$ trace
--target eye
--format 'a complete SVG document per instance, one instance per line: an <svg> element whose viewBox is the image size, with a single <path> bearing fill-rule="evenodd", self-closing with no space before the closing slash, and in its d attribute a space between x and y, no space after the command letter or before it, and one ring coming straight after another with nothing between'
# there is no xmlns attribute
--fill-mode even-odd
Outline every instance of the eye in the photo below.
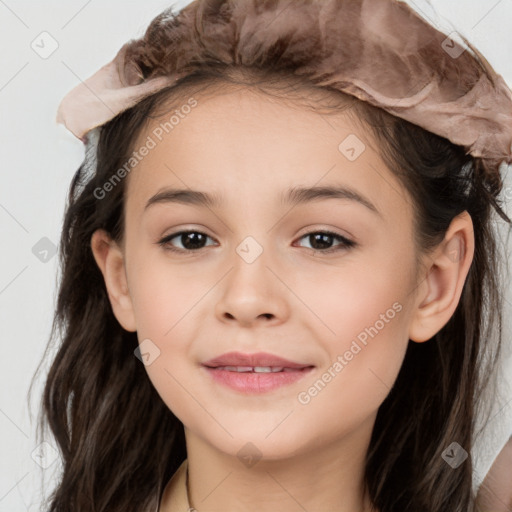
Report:
<svg viewBox="0 0 512 512"><path fill-rule="evenodd" d="M159 245L170 251L182 253L198 251L205 247L205 243L208 238L213 239L204 233L199 231L182 231L168 235L157 242ZM340 251L355 246L356 243L339 234L328 231L312 231L300 237L300 240L307 238L312 246L312 250L328 253ZM182 247L175 247L170 241L176 239L181 243ZM328 247L335 240L340 242L338 246Z"/></svg>
<svg viewBox="0 0 512 512"><path fill-rule="evenodd" d="M356 246L356 243L339 234L328 231L314 231L304 234L300 239L307 238L311 245L313 250L328 253L336 252ZM333 243L333 240L337 240L341 243L337 246L331 247L326 247Z"/></svg>
<svg viewBox="0 0 512 512"><path fill-rule="evenodd" d="M203 248L205 240L210 237L203 232L195 231L181 231L170 235L169 235L158 241L158 244L162 246L167 250L178 252L190 252L199 250ZM171 245L171 240L175 239L176 238L182 243L182 248L177 248Z"/></svg>

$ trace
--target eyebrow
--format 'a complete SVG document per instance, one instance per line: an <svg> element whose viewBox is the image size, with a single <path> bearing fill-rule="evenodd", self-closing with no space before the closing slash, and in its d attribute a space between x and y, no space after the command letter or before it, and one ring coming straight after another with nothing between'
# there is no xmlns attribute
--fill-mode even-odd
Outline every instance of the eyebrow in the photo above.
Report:
<svg viewBox="0 0 512 512"><path fill-rule="evenodd" d="M381 214L372 202L353 189L345 186L318 186L314 187L293 187L284 192L281 196L281 204L294 206L324 199L340 199L351 200L359 203L368 209L380 216ZM177 203L197 205L212 208L219 207L222 203L222 197L217 194L210 194L205 192L189 189L166 188L159 191L148 200L143 210L147 210L151 205L159 203Z"/></svg>

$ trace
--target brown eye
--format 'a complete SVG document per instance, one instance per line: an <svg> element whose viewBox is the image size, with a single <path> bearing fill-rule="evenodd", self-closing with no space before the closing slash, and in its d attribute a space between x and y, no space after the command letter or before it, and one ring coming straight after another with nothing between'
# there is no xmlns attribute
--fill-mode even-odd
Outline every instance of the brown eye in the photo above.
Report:
<svg viewBox="0 0 512 512"><path fill-rule="evenodd" d="M183 252L197 251L205 247L205 243L209 236L204 233L197 231L183 231L166 236L158 242L158 243L165 248L172 251ZM181 243L182 247L175 247L170 242L176 238L180 244Z"/></svg>
<svg viewBox="0 0 512 512"><path fill-rule="evenodd" d="M308 233L302 236L301 239L307 238L313 250L328 253L350 248L356 245L354 242L336 233L325 231L317 231ZM332 248L331 246L334 240L338 240L340 244Z"/></svg>

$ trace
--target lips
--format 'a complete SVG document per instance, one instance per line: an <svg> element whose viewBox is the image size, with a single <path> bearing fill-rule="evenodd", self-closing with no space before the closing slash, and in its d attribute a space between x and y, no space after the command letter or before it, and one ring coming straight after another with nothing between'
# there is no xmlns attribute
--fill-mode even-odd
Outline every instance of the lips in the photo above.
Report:
<svg viewBox="0 0 512 512"><path fill-rule="evenodd" d="M309 364L304 364L289 360L280 357L272 354L266 353L245 354L238 352L230 352L204 362L203 365L212 368L218 368L223 367L227 369L233 368L233 371L250 371L255 368L257 372L266 372L261 368L270 368L270 371L293 370L299 370L313 366ZM239 367L239 370L234 369Z"/></svg>
<svg viewBox="0 0 512 512"><path fill-rule="evenodd" d="M264 393L299 381L314 368L314 365L305 364L289 360L267 353L245 354L237 352L230 352L209 360L201 365L213 381L241 393L248 394Z"/></svg>

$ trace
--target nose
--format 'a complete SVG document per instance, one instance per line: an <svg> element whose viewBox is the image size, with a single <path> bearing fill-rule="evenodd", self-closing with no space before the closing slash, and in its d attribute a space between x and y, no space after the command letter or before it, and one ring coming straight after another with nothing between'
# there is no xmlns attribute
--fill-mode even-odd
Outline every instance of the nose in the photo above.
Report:
<svg viewBox="0 0 512 512"><path fill-rule="evenodd" d="M261 325L277 325L285 321L289 314L289 305L287 299L289 293L283 281L279 277L279 272L269 267L262 254L256 261L249 263L240 258L234 263L234 267L229 271L221 286L221 293L215 307L217 317L221 322L237 323L241 326L246 327Z"/></svg>

